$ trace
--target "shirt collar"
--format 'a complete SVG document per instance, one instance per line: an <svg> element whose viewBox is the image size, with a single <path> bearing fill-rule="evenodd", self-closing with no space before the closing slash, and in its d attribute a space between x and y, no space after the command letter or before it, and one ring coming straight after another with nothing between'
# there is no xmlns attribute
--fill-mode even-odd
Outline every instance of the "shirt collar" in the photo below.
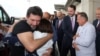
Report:
<svg viewBox="0 0 100 56"><path fill-rule="evenodd" d="M80 27L86 27L89 22L87 22L82 26Z"/></svg>

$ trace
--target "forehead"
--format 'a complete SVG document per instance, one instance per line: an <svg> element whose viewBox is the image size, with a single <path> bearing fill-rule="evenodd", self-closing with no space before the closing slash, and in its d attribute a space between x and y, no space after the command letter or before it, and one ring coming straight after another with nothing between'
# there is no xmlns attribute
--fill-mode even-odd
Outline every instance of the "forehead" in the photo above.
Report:
<svg viewBox="0 0 100 56"><path fill-rule="evenodd" d="M61 12L57 12L58 15L63 13Z"/></svg>
<svg viewBox="0 0 100 56"><path fill-rule="evenodd" d="M98 9L97 8L96 13L100 13L100 9Z"/></svg>
<svg viewBox="0 0 100 56"><path fill-rule="evenodd" d="M48 12L44 12L43 15L49 15L49 13Z"/></svg>
<svg viewBox="0 0 100 56"><path fill-rule="evenodd" d="M76 16L79 18L76 19L85 20L85 18L80 15Z"/></svg>
<svg viewBox="0 0 100 56"><path fill-rule="evenodd" d="M67 10L69 11L73 11L74 9L70 7L69 6Z"/></svg>
<svg viewBox="0 0 100 56"><path fill-rule="evenodd" d="M26 17L33 20L40 20L41 18L41 16L32 14L31 13L29 17Z"/></svg>
<svg viewBox="0 0 100 56"><path fill-rule="evenodd" d="M83 18L81 15L77 15L77 17L80 18L78 19Z"/></svg>

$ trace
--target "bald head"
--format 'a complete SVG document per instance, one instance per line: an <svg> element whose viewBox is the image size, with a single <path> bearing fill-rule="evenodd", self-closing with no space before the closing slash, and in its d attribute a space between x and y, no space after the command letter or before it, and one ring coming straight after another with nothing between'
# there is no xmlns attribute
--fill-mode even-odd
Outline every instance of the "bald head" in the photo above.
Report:
<svg viewBox="0 0 100 56"><path fill-rule="evenodd" d="M51 16L50 13L46 12L43 13L43 18L47 19L48 20L49 20Z"/></svg>
<svg viewBox="0 0 100 56"><path fill-rule="evenodd" d="M57 15L58 19L62 19L63 15L64 14L60 11L57 11Z"/></svg>
<svg viewBox="0 0 100 56"><path fill-rule="evenodd" d="M99 6L96 10L96 18L100 20L100 8Z"/></svg>

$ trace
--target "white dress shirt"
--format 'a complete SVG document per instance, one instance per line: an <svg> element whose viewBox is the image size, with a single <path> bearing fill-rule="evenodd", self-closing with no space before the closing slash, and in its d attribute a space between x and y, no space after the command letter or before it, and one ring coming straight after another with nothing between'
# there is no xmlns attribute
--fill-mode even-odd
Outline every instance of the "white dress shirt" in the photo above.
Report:
<svg viewBox="0 0 100 56"><path fill-rule="evenodd" d="M86 22L83 26L79 26L79 27L76 34L79 34L79 37L75 38L77 39L73 41L79 46L77 47L81 50L77 51L76 49L76 56L96 56L95 44L96 34L95 29L93 25L87 22L87 24Z"/></svg>
<svg viewBox="0 0 100 56"><path fill-rule="evenodd" d="M58 26L59 28L61 24L63 20L63 19L59 19Z"/></svg>
<svg viewBox="0 0 100 56"><path fill-rule="evenodd" d="M99 19L96 27L98 27L98 26L100 22L100 21Z"/></svg>

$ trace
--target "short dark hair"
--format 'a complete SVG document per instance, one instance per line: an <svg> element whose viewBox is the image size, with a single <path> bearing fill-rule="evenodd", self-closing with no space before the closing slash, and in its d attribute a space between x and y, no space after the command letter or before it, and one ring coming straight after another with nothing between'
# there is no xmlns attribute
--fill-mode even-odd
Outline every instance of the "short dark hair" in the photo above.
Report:
<svg viewBox="0 0 100 56"><path fill-rule="evenodd" d="M86 13L84 12L80 12L77 14L85 18L86 20L87 21L88 21L88 17Z"/></svg>
<svg viewBox="0 0 100 56"><path fill-rule="evenodd" d="M74 9L75 10L76 10L76 6L74 5L70 5L67 7L70 7Z"/></svg>
<svg viewBox="0 0 100 56"><path fill-rule="evenodd" d="M52 25L51 24L47 19L43 18L44 19L41 19L40 23L37 27L36 30L39 30L41 32L53 33Z"/></svg>
<svg viewBox="0 0 100 56"><path fill-rule="evenodd" d="M34 6L30 7L27 11L27 12L26 16L29 17L30 15L31 14L38 15L42 17L43 13L41 8L37 6Z"/></svg>

